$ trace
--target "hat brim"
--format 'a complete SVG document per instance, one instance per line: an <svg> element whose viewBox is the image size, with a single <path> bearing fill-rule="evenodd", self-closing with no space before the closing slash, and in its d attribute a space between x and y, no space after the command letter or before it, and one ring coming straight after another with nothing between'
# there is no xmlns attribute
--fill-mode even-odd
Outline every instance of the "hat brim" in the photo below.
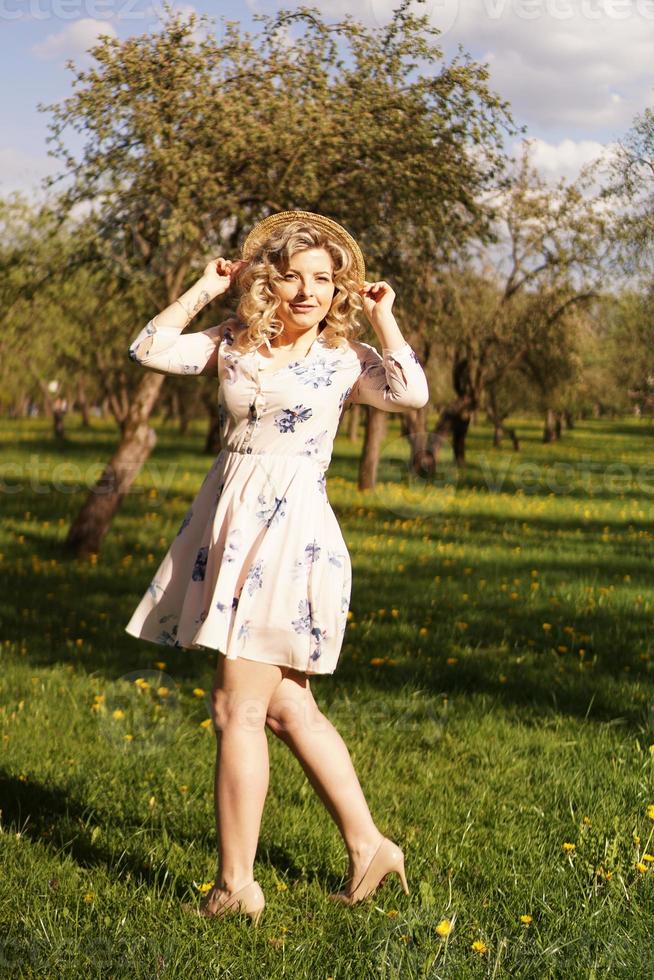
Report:
<svg viewBox="0 0 654 980"><path fill-rule="evenodd" d="M298 210L291 210L273 214L263 219L255 225L246 238L242 248L242 258L249 261L266 239L286 225L294 221L302 221L312 224L322 231L330 235L343 246L350 251L353 259L352 274L362 288L365 281L365 262L361 251L356 241L343 226L332 219L316 213Z"/></svg>

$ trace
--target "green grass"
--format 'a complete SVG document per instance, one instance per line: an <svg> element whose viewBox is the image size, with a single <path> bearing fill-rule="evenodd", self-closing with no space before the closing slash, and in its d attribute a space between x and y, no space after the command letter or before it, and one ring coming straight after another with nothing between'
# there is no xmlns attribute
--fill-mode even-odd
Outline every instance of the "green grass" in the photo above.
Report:
<svg viewBox="0 0 654 980"><path fill-rule="evenodd" d="M234 919L190 921L179 909L216 872L212 786L215 751L206 698L218 654L139 643L123 630L210 465L200 423L182 440L173 427L158 424L159 442L94 561L65 560L59 543L116 441L114 430L96 422L90 432L71 419L65 447L54 447L47 421L0 422L3 517L0 542L2 642L0 804L0 977L69 977L364 978L599 977L650 978L654 973L652 938L654 867L642 855L654 852L654 805L653 422L633 419L581 421L558 445L542 445L540 420L516 419L523 450L492 449L490 428L481 423L470 433L467 470L457 477L447 454L432 484L405 478L397 419L392 419L375 492L356 490L358 446L338 437L327 487L353 562L352 616L336 674L312 681L315 697L346 739L377 824L405 850L411 895L404 896L394 875L372 901L348 910L327 901L346 871L346 854L338 833L289 750L269 734L271 776L255 869L268 903L258 931ZM449 936L437 932L442 919L451 921ZM132 681L140 675L151 683L141 691Z"/></svg>

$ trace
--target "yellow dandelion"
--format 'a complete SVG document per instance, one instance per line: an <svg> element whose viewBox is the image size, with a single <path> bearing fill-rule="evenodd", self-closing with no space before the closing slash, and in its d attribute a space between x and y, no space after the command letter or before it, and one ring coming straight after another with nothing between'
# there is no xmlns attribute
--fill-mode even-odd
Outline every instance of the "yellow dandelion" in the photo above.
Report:
<svg viewBox="0 0 654 980"><path fill-rule="evenodd" d="M567 652L568 648L567 646L563 645L559 645L558 647L557 645L557 650L559 653L563 653Z"/></svg>
<svg viewBox="0 0 654 980"><path fill-rule="evenodd" d="M550 631L552 627L551 624L547 623L543 623L542 626L543 630L546 631Z"/></svg>
<svg viewBox="0 0 654 980"><path fill-rule="evenodd" d="M201 894L205 894L211 890L214 886L214 882L205 882L196 886Z"/></svg>
<svg viewBox="0 0 654 980"><path fill-rule="evenodd" d="M90 903L94 901L95 893L93 892L87 892L84 896L84 900L86 903Z"/></svg>
<svg viewBox="0 0 654 980"><path fill-rule="evenodd" d="M386 913L388 917L393 918L397 917L399 915L399 911L392 909L394 910L390 910Z"/></svg>
<svg viewBox="0 0 654 980"><path fill-rule="evenodd" d="M119 720L125 717L125 712L121 709L115 709L112 713L112 717L117 720Z"/></svg>
<svg viewBox="0 0 654 980"><path fill-rule="evenodd" d="M640 873L644 873L648 871L649 870L649 866L648 865L641 862L638 862L635 867Z"/></svg>
<svg viewBox="0 0 654 980"><path fill-rule="evenodd" d="M160 686L157 690L157 693L162 697L166 697L169 693L169 688L168 688L164 686Z"/></svg>
<svg viewBox="0 0 654 980"><path fill-rule="evenodd" d="M378 666L384 663L384 658L378 657L374 657L369 661L370 665L374 666Z"/></svg>
<svg viewBox="0 0 654 980"><path fill-rule="evenodd" d="M165 670L167 666L166 662L160 661L158 661L154 663L154 667L160 670Z"/></svg>
<svg viewBox="0 0 654 980"><path fill-rule="evenodd" d="M94 696L94 700L96 703L100 703L104 702L105 698L105 696L101 694L97 694L95 695Z"/></svg>
<svg viewBox="0 0 654 980"><path fill-rule="evenodd" d="M208 728L212 725L212 721L211 718L206 719L200 723L200 727L207 728Z"/></svg>
<svg viewBox="0 0 654 980"><path fill-rule="evenodd" d="M424 636L428 635L428 629L425 627L421 627L419 630L419 634L420 636Z"/></svg>
<svg viewBox="0 0 654 980"><path fill-rule="evenodd" d="M591 820L590 820L588 816L583 816L582 821L584 825L588 826L592 826Z"/></svg>
<svg viewBox="0 0 654 980"><path fill-rule="evenodd" d="M122 737L127 741L132 741L133 739L133 735L131 734L126 734Z"/></svg>
<svg viewBox="0 0 654 980"><path fill-rule="evenodd" d="M524 914L520 916L520 921L525 925L529 925L533 922L533 918L530 914Z"/></svg>
<svg viewBox="0 0 654 980"><path fill-rule="evenodd" d="M451 920L447 919L442 919L436 927L436 931L439 936L444 937L448 936L452 929L452 925Z"/></svg>
<svg viewBox="0 0 654 980"><path fill-rule="evenodd" d="M188 791L188 786L185 784L179 786L179 789L181 793L187 793Z"/></svg>
<svg viewBox="0 0 654 980"><path fill-rule="evenodd" d="M648 853L644 853L641 859L645 862L649 862L650 863L654 862L654 856Z"/></svg>
<svg viewBox="0 0 654 980"><path fill-rule="evenodd" d="M197 687L193 689L193 695L197 697L203 697L205 693L204 689Z"/></svg>
<svg viewBox="0 0 654 980"><path fill-rule="evenodd" d="M484 955L487 951L487 946L483 941L479 940L475 940L471 945L471 949L481 955Z"/></svg>
<svg viewBox="0 0 654 980"><path fill-rule="evenodd" d="M646 810L646 814L649 819L654 820L654 804L649 804Z"/></svg>
<svg viewBox="0 0 654 980"><path fill-rule="evenodd" d="M564 842L562 845L563 850L567 852L571 852L575 850L576 848L576 844L569 842Z"/></svg>

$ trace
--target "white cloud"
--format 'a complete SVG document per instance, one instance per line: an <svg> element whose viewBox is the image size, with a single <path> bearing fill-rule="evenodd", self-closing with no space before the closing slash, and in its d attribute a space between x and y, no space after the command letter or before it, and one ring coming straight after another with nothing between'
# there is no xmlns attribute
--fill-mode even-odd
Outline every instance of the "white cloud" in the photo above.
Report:
<svg viewBox="0 0 654 980"><path fill-rule="evenodd" d="M516 115L531 125L559 132L569 130L586 137L610 131L616 133L628 128L634 115L643 108L651 97L651 48L654 35L654 3L649 17L644 1L623 0L621 8L607 0L515 0L461 0L458 19L445 37L448 42L461 41L465 47L480 52L479 60L489 62L491 85L510 101ZM620 18L620 10L628 12L628 17Z"/></svg>
<svg viewBox="0 0 654 980"><path fill-rule="evenodd" d="M510 102L515 120L559 137L567 134L588 140L614 138L629 128L635 115L652 102L652 43L654 39L654 0L430 0L412 5L415 13L428 13L432 24L443 32L438 39L447 59L456 53L458 43L478 61L488 62L491 87ZM317 0L316 4L330 20L347 12L372 27L386 25L400 0ZM266 0L248 0L250 7L277 7L291 4ZM304 0L293 0L296 6Z"/></svg>
<svg viewBox="0 0 654 980"><path fill-rule="evenodd" d="M45 60L52 60L57 59L63 63L69 58L89 58L87 51L97 43L99 34L108 34L113 37L117 37L115 29L109 22L90 18L83 18L71 23L61 32L49 35L45 40L32 46L31 51L38 58Z"/></svg>
<svg viewBox="0 0 654 980"><path fill-rule="evenodd" d="M530 158L533 165L546 177L555 181L562 177L569 181L576 179L583 165L594 161L605 154L606 149L605 145L597 141L585 140L576 141L569 138L564 139L557 143L551 143L533 136L530 140L532 147ZM520 140L512 146L513 155L517 157L522 143Z"/></svg>

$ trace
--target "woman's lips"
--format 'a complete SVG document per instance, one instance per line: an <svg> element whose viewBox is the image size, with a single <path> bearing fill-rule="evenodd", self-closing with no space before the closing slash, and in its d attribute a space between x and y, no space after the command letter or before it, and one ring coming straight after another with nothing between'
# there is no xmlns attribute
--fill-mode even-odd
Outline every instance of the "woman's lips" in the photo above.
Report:
<svg viewBox="0 0 654 980"><path fill-rule="evenodd" d="M295 311L303 312L307 312L316 308L317 307L298 304L291 304L291 308Z"/></svg>

